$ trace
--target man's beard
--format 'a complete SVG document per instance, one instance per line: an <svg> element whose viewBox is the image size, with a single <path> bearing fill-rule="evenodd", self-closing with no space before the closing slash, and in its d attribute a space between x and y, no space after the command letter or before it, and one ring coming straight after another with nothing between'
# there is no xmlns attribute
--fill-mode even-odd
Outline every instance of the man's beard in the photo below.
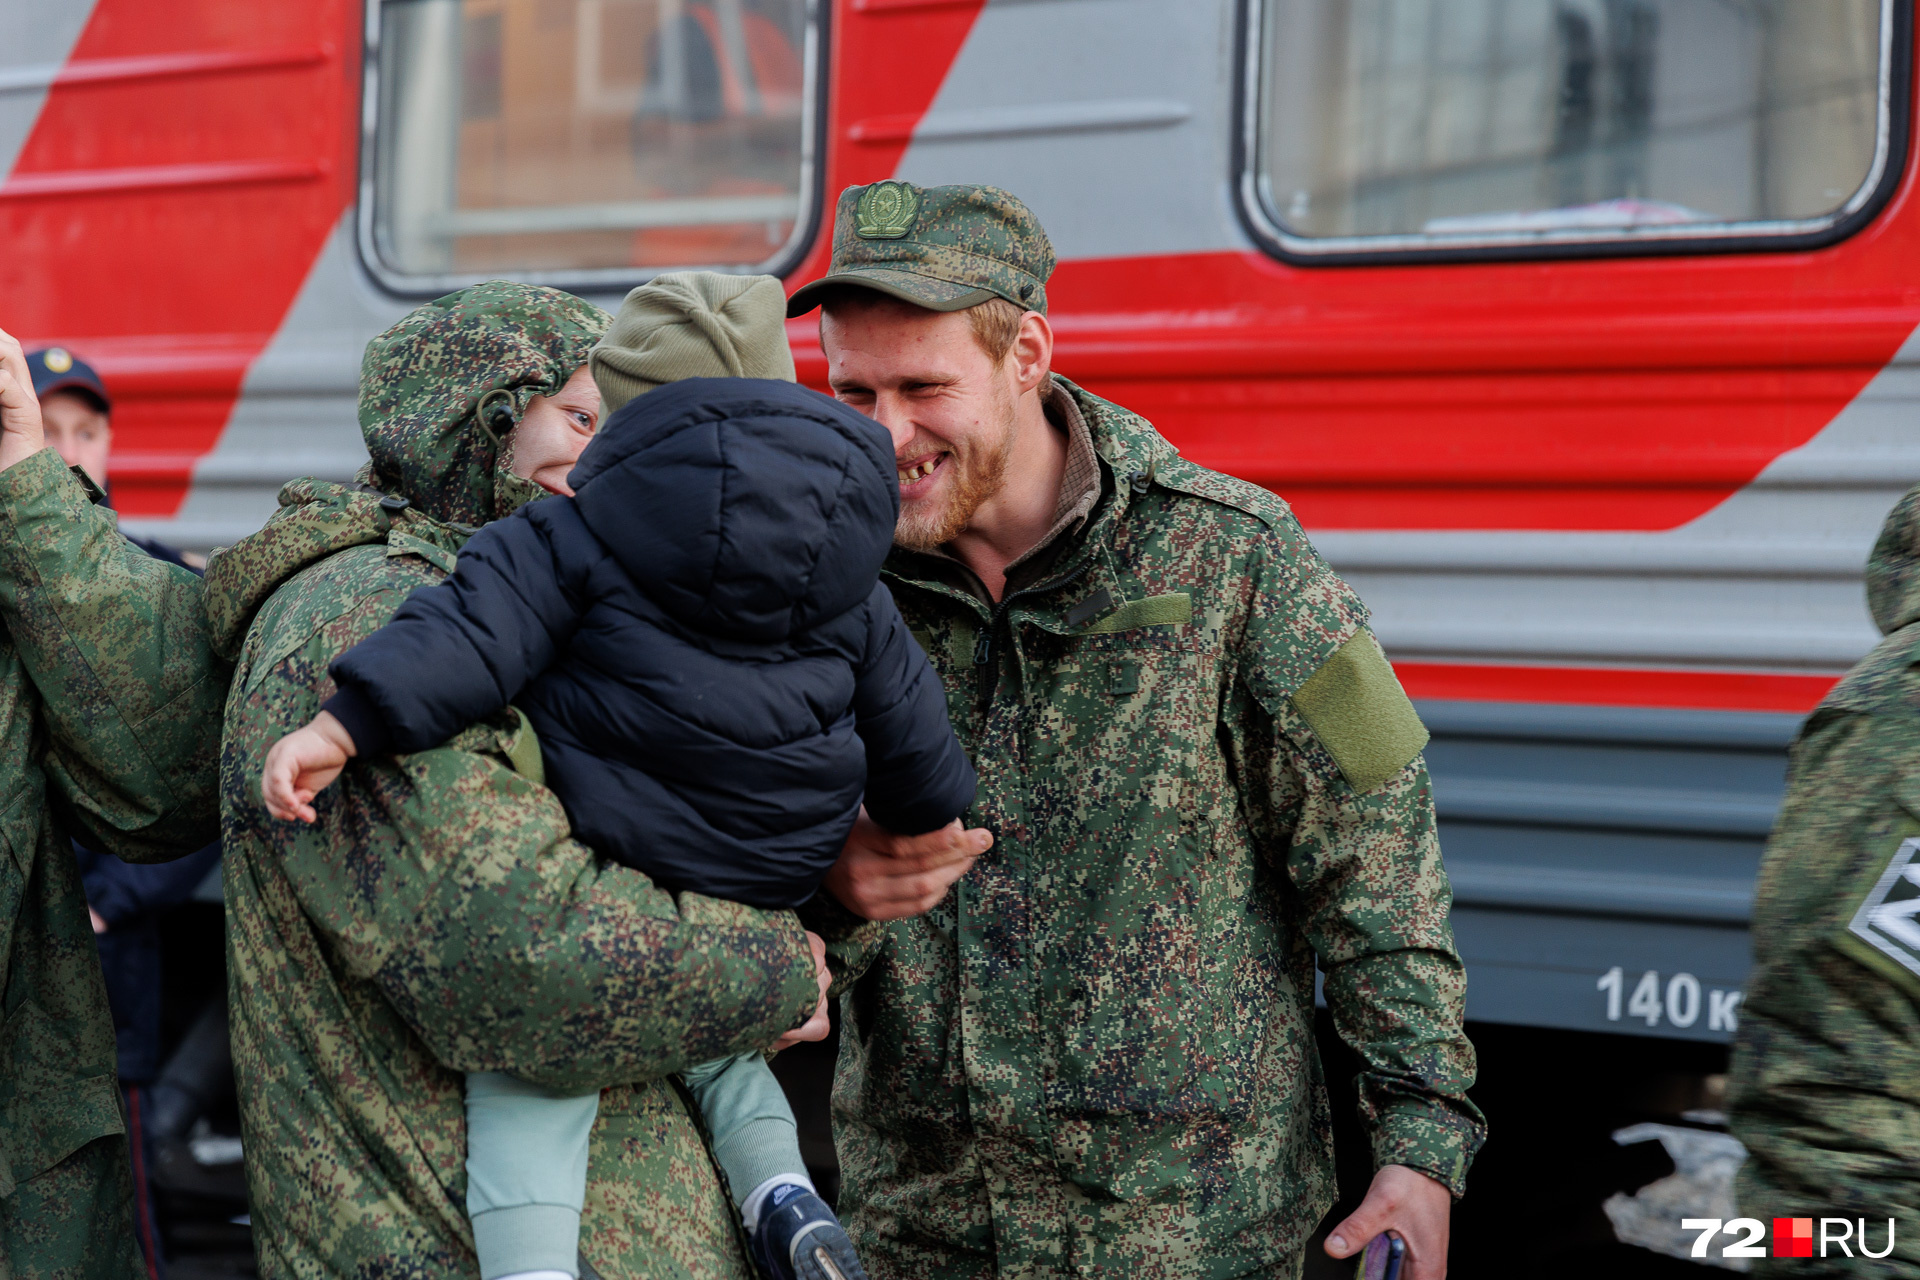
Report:
<svg viewBox="0 0 1920 1280"><path fill-rule="evenodd" d="M953 472L943 507L929 508L924 500L916 511L903 508L894 537L896 545L916 552L928 552L945 545L965 529L980 507L1002 489L1015 441L1015 401L1002 383L995 394L995 408L1004 428L999 440L952 450L948 466Z"/></svg>

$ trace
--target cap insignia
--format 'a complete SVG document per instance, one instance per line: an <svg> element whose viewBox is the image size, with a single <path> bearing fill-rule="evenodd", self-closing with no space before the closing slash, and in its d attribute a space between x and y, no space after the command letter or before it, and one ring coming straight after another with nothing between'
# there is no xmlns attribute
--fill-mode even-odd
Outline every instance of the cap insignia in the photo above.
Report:
<svg viewBox="0 0 1920 1280"><path fill-rule="evenodd" d="M912 229L919 210L919 193L912 185L896 181L883 181L868 186L861 194L855 209L855 234L864 239L903 239Z"/></svg>
<svg viewBox="0 0 1920 1280"><path fill-rule="evenodd" d="M49 372L56 374L62 374L72 369L73 359L68 351L64 349L56 347L46 351L42 357L44 365Z"/></svg>

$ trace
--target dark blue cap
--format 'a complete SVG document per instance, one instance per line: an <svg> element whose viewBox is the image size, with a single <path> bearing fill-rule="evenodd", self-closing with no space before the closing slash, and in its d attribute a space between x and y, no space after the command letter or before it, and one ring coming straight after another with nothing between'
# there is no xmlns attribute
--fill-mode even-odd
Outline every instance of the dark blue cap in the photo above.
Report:
<svg viewBox="0 0 1920 1280"><path fill-rule="evenodd" d="M111 412L111 401L103 383L94 369L63 348L55 346L30 352L26 356L36 398L43 399L54 392L63 391L77 392L94 403L101 412Z"/></svg>

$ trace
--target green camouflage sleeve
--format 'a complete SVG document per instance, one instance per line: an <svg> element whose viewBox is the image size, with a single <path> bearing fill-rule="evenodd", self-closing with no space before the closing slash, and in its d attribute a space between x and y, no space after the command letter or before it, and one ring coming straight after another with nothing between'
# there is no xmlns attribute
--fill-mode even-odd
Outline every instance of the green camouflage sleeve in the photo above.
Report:
<svg viewBox="0 0 1920 1280"><path fill-rule="evenodd" d="M1462 1195L1467 1169L1484 1138L1484 1118L1465 1094L1475 1076L1474 1050L1462 1031L1465 977L1448 922L1452 894L1441 859L1429 778L1418 749L1425 737L1396 682L1372 676L1379 650L1356 617L1364 616L1345 585L1322 566L1303 581L1267 582L1273 571L1255 569L1257 601L1244 645L1233 732L1248 815L1272 867L1286 878L1295 923L1317 955L1336 1030L1365 1064L1356 1086L1376 1168L1392 1163L1420 1169Z"/></svg>
<svg viewBox="0 0 1920 1280"><path fill-rule="evenodd" d="M1728 1098L1732 1132L1750 1152L1734 1188L1742 1213L1864 1216L1878 1233L1877 1218L1897 1213L1903 1223L1917 1202L1913 1153L1920 1122L1920 953L1912 935L1914 842L1920 839L1920 714L1920 673L1911 635L1908 652L1863 662L1841 692L1810 716L1793 748L1787 792L1759 871L1752 922L1754 956L1730 1065ZM1908 1264L1886 1274L1920 1274L1920 1245L1901 1234L1893 1257ZM1869 674L1875 686L1873 698L1850 697Z"/></svg>
<svg viewBox="0 0 1920 1280"><path fill-rule="evenodd" d="M569 837L565 813L552 793L515 773L505 761L519 730L517 720L472 727L438 750L355 763L316 801L316 825L272 820L259 800L258 780L266 751L280 736L306 722L333 687L325 672L330 659L386 621L406 592L376 592L311 631L311 619L273 618L284 591L268 606L240 665L242 686L229 709L224 771L230 832L270 850L306 913L350 974L377 982L398 1012L446 1066L463 1071L503 1071L557 1090L580 1092L661 1077L690 1064L766 1045L804 1020L818 999L809 949L793 913L760 911L694 894L670 895L637 871L605 861ZM276 658L281 636L296 647Z"/></svg>
<svg viewBox="0 0 1920 1280"><path fill-rule="evenodd" d="M185 569L148 556L119 535L112 512L93 504L87 491L49 447L0 474L0 613L43 700L49 746L44 766L54 795L81 840L134 861L160 861L201 847L218 835L217 758L229 668L212 654L206 642L199 579Z"/></svg>
<svg viewBox="0 0 1920 1280"><path fill-rule="evenodd" d="M797 912L806 928L820 935L826 944L829 964L834 980L830 996L837 998L861 977L885 947L890 937L888 924L866 920L845 907L823 886Z"/></svg>

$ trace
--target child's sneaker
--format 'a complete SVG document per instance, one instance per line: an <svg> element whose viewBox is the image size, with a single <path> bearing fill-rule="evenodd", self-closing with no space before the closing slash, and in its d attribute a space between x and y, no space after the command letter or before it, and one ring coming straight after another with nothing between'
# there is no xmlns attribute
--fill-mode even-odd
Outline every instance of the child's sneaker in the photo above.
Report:
<svg viewBox="0 0 1920 1280"><path fill-rule="evenodd" d="M776 1187L761 1210L751 1241L753 1257L765 1280L868 1280L846 1233L830 1208L809 1188L794 1183Z"/></svg>

